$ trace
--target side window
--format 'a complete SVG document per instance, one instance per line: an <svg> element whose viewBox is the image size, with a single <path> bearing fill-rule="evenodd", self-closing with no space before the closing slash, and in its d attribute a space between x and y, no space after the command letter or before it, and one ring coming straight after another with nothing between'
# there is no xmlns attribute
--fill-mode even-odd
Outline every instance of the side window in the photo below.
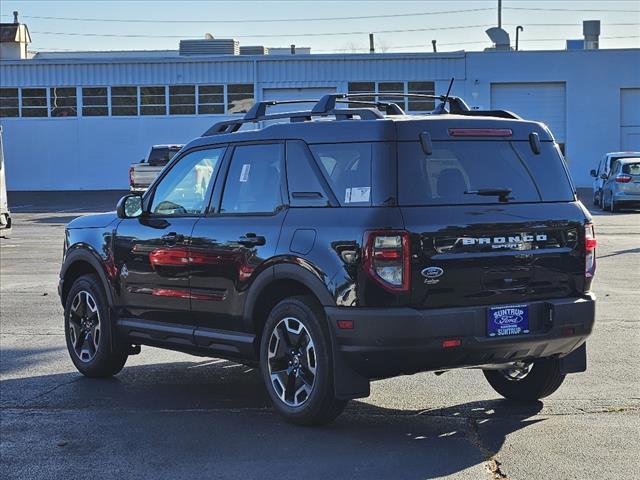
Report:
<svg viewBox="0 0 640 480"><path fill-rule="evenodd" d="M287 141L286 154L286 164L288 187L290 199L290 205L296 207L302 207L329 206L329 200L324 188L320 182L316 173L312 166L314 160L308 148L304 142L296 140L297 141Z"/></svg>
<svg viewBox="0 0 640 480"><path fill-rule="evenodd" d="M273 213L283 204L281 189L284 165L284 146L280 144L241 145L235 148L227 176L221 204L221 213Z"/></svg>
<svg viewBox="0 0 640 480"><path fill-rule="evenodd" d="M366 206L371 205L371 167L372 147L371 143L346 143L344 144L317 144L310 147L322 172L340 203L347 206Z"/></svg>
<svg viewBox="0 0 640 480"><path fill-rule="evenodd" d="M225 148L215 148L217 149L200 150L189 153L180 159L162 179L155 190L149 213L160 215L197 215L203 213L207 205L208 196L207 194L215 171L224 153Z"/></svg>

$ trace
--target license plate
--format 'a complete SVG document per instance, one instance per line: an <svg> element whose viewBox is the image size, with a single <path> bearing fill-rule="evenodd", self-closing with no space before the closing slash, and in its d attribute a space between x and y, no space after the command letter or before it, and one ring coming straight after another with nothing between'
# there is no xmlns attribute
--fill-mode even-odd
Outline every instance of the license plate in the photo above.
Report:
<svg viewBox="0 0 640 480"><path fill-rule="evenodd" d="M529 314L527 305L507 305L503 306L489 307L487 313L487 333L489 337L517 335L529 333Z"/></svg>

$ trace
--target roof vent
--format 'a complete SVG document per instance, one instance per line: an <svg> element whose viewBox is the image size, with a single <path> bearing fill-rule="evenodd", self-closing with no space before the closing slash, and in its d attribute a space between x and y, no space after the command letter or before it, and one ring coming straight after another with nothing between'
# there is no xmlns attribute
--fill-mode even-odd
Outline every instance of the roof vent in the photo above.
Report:
<svg viewBox="0 0 640 480"><path fill-rule="evenodd" d="M239 42L234 39L224 39L204 38L206 39L181 40L179 44L179 54L184 56L207 55L239 55L240 51Z"/></svg>
<svg viewBox="0 0 640 480"><path fill-rule="evenodd" d="M587 21L583 21L584 49L589 50L595 50L599 49L600 22L599 20L591 20Z"/></svg>
<svg viewBox="0 0 640 480"><path fill-rule="evenodd" d="M486 51L493 50L498 50L502 51L507 50L511 50L510 42L510 38L508 32L501 28L497 27L492 27L485 31L493 43L493 47L485 49Z"/></svg>

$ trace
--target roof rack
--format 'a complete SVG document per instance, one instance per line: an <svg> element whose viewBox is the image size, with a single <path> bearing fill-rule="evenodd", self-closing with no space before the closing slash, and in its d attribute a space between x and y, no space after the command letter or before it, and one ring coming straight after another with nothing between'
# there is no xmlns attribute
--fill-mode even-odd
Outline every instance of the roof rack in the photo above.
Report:
<svg viewBox="0 0 640 480"><path fill-rule="evenodd" d="M467 116L485 116L514 119L521 119L517 114L504 110L471 110L462 98L449 95L452 82L446 95L440 95L392 93L379 94L361 93L356 94L338 93L325 95L318 100L307 99L278 101L272 100L258 102L247 112L243 118L224 121L215 124L205 132L202 136L233 133L237 131L246 123L254 123L265 121L288 118L292 122L310 121L314 116L335 116L337 120L352 119L356 117L365 120L372 120L385 118L379 109L384 109L387 115L405 115L404 111L396 103L383 101L359 100L359 98L368 98L379 96L386 98L421 98L440 101L441 102L431 114L444 114L448 113ZM296 104L308 104L315 103L311 110L305 111L297 111L267 114L267 107L279 105ZM349 104L349 108L337 108L337 104ZM350 108L354 104L372 108ZM448 103L449 110L445 109Z"/></svg>

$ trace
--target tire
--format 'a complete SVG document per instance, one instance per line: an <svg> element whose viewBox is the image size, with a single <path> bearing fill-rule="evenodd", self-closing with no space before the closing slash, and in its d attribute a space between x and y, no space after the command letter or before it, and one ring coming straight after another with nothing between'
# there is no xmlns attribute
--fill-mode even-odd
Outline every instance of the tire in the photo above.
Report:
<svg viewBox="0 0 640 480"><path fill-rule="evenodd" d="M289 422L300 425L322 425L332 422L344 409L348 401L336 399L334 394L332 353L329 333L322 310L312 296L295 296L279 302L270 313L265 325L261 339L260 358L260 366L267 391L277 412Z"/></svg>
<svg viewBox="0 0 640 480"><path fill-rule="evenodd" d="M121 371L129 355L119 352L113 352L111 346L110 311L106 296L99 278L93 274L88 274L80 277L73 283L66 300L64 312L64 319L65 337L68 351L72 361L79 372L88 377L108 377L116 374Z"/></svg>
<svg viewBox="0 0 640 480"><path fill-rule="evenodd" d="M560 363L558 359L541 359L534 362L530 370L523 378L515 379L508 375L509 370L483 370L485 377L489 383L497 393L510 400L521 402L533 402L550 395L556 391L561 385L565 379L566 375L560 373L559 367Z"/></svg>
<svg viewBox="0 0 640 480"><path fill-rule="evenodd" d="M609 206L609 210L611 213L615 213L618 211L618 207L616 206L615 201L612 194L610 201Z"/></svg>

